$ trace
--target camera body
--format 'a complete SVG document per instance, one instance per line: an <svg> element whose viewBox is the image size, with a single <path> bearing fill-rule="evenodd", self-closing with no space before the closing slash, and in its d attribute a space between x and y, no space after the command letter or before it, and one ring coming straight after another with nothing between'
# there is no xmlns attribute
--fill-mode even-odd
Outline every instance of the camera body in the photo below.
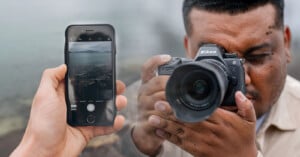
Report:
<svg viewBox="0 0 300 157"><path fill-rule="evenodd" d="M245 93L245 77L242 60L235 54L229 53L223 48L215 44L205 44L199 48L196 58L192 59L173 57L171 61L166 64L159 67L158 70L158 75L170 75L166 88L166 98L172 107L176 117L183 122L198 122L206 119L214 112L217 107L221 106L231 106L235 105L235 92L238 91Z"/></svg>

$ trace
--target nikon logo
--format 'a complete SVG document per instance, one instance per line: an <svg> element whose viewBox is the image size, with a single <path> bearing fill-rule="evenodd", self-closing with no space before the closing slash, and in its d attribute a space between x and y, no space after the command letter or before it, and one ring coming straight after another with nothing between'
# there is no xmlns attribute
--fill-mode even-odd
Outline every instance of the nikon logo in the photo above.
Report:
<svg viewBox="0 0 300 157"><path fill-rule="evenodd" d="M201 50L200 53L203 54L213 54L218 53L216 51L212 50Z"/></svg>

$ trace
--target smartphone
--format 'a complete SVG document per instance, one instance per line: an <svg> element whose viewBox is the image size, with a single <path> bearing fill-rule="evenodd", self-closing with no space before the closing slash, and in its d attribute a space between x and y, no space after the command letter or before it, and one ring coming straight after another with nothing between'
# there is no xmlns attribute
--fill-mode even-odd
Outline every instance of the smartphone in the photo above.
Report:
<svg viewBox="0 0 300 157"><path fill-rule="evenodd" d="M113 26L106 24L95 24L91 25L71 25L66 28L65 35L65 62L67 66L67 73L65 79L65 84L67 111L67 123L73 126L112 126L116 115L116 109L115 100L116 96L115 73L115 57L116 53L115 42L115 32Z"/></svg>

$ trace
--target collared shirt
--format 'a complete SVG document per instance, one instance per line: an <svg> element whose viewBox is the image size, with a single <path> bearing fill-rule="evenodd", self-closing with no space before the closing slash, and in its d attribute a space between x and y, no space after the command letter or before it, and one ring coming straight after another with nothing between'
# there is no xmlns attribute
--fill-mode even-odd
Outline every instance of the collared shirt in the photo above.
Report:
<svg viewBox="0 0 300 157"><path fill-rule="evenodd" d="M300 82L289 76L287 76L284 88L278 101L274 104L272 108L269 112L264 119L262 124L257 132L256 139L257 147L259 151L257 157L300 157ZM178 147L168 142L164 142L163 148L161 152L158 156L165 157L191 157L193 156ZM126 152L133 156L140 157L147 156L138 151L131 138L131 131L132 127L128 127L127 133L123 134L124 138L121 143L125 144L128 149L130 147L132 152ZM122 142L127 141L124 143Z"/></svg>
<svg viewBox="0 0 300 157"><path fill-rule="evenodd" d="M271 110L266 120L257 134L257 146L260 151L262 156L267 157L300 157L300 82L289 76L288 76L286 80L285 86L281 95L278 101L274 105Z"/></svg>
<svg viewBox="0 0 300 157"><path fill-rule="evenodd" d="M256 125L256 132L258 132L265 120L268 114L269 113L267 113L263 114L258 120L257 118Z"/></svg>

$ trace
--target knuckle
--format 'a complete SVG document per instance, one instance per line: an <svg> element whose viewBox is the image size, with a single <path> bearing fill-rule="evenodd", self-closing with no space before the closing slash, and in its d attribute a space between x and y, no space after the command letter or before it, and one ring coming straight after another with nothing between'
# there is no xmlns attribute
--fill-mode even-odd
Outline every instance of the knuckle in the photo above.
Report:
<svg viewBox="0 0 300 157"><path fill-rule="evenodd" d="M159 101L165 101L166 100L165 96L165 92L163 91L161 91L154 94L154 99L156 102ZM166 105L165 104L165 106L166 106Z"/></svg>
<svg viewBox="0 0 300 157"><path fill-rule="evenodd" d="M166 86L164 81L159 77L156 77L152 80L154 81L154 85L158 87L156 88L165 89L165 85Z"/></svg>
<svg viewBox="0 0 300 157"><path fill-rule="evenodd" d="M149 67L148 66L147 62L145 63L141 66L141 71L143 72L147 70L148 70Z"/></svg>
<svg viewBox="0 0 300 157"><path fill-rule="evenodd" d="M182 128L178 128L175 130L175 134L179 136L183 135L184 134L184 130Z"/></svg>
<svg viewBox="0 0 300 157"><path fill-rule="evenodd" d="M141 110L146 110L147 109L147 105L148 107L150 103L149 104L149 100L146 96L145 98L139 100L138 103L138 109Z"/></svg>
<svg viewBox="0 0 300 157"><path fill-rule="evenodd" d="M44 77L49 76L52 72L52 70L48 68L49 69L45 69L43 72L42 76Z"/></svg>
<svg viewBox="0 0 300 157"><path fill-rule="evenodd" d="M161 120L161 122L160 127L164 129L167 128L168 128L168 124L165 120Z"/></svg>

